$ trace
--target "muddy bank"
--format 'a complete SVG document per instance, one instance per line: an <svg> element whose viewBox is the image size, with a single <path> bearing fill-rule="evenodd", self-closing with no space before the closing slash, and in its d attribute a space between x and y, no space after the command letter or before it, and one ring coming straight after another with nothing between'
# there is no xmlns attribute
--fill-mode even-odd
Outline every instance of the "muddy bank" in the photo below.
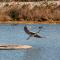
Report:
<svg viewBox="0 0 60 60"><path fill-rule="evenodd" d="M33 21L9 21L1 22L0 20L0 24L60 24L60 21L47 21L43 22Z"/></svg>

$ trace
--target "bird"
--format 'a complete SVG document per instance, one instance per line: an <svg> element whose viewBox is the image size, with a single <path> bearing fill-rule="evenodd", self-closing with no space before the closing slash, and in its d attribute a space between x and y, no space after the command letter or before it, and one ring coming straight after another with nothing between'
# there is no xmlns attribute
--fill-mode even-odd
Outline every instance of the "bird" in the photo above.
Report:
<svg viewBox="0 0 60 60"><path fill-rule="evenodd" d="M30 37L42 38L43 37L37 34L38 33L40 32L40 30L39 31L35 33L36 32L33 32L29 31L29 30L25 24L24 28L25 34L26 32L29 36L27 39L27 40L31 38ZM39 27L39 29L41 29L43 27Z"/></svg>

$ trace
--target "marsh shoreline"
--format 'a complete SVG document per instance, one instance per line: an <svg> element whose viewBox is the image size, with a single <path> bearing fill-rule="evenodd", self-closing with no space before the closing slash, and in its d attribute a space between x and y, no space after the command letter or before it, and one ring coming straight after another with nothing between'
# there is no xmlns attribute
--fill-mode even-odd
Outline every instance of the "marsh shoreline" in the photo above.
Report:
<svg viewBox="0 0 60 60"><path fill-rule="evenodd" d="M60 21L43 21L45 22L41 21L43 22L33 21L3 21L5 22L0 21L0 24L60 24Z"/></svg>

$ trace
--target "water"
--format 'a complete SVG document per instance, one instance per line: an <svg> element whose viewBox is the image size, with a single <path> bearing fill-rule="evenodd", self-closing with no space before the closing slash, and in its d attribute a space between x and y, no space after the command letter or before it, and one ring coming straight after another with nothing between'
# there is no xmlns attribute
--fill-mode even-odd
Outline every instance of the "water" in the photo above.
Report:
<svg viewBox="0 0 60 60"><path fill-rule="evenodd" d="M45 38L43 38L39 39L41 38L36 38L32 37L28 40L25 40L29 37L28 36L24 31L24 28L25 24L14 25L6 24L0 24L0 44L11 44L26 45L30 45L34 48L30 49L24 50L0 50L0 60L60 60L60 26L58 23L57 25L55 24L56 25L50 24L52 25L48 24L37 24L27 25L27 27L28 27L30 31L35 32L39 31L38 30L38 27L41 26L43 26L43 29L39 32L41 33L37 33L41 36Z"/></svg>

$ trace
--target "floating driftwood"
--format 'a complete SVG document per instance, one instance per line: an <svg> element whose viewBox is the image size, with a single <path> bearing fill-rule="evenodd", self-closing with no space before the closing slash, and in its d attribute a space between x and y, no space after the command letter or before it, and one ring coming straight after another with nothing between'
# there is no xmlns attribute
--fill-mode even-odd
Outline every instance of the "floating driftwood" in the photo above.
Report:
<svg viewBox="0 0 60 60"><path fill-rule="evenodd" d="M32 48L32 46L26 45L0 45L0 50L11 50L22 49L27 49Z"/></svg>

